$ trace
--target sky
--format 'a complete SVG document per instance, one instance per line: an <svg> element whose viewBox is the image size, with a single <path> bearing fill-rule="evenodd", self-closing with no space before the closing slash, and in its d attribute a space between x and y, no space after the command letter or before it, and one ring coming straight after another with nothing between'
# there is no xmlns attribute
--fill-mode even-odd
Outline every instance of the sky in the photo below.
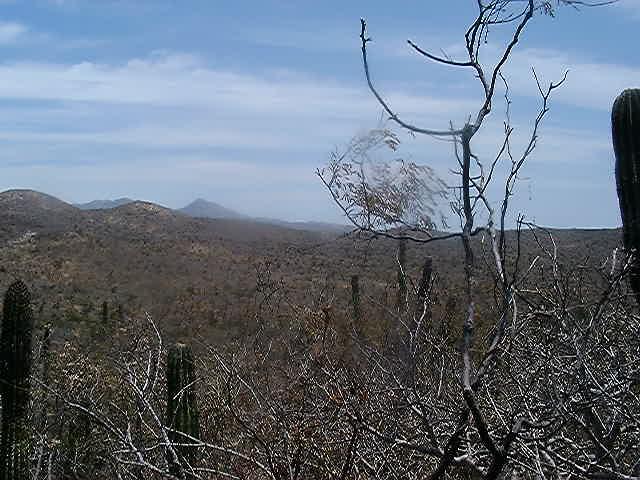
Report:
<svg viewBox="0 0 640 480"><path fill-rule="evenodd" d="M359 38L361 16L368 20L370 72L378 89L403 119L426 128L446 129L476 115L483 98L478 82L468 70L433 64L411 51L406 42L409 38L425 49L463 59L463 35L476 13L475 0L408 0L401 3L373 0L226 1L0 0L0 189L25 188L39 190L73 203L129 196L176 208L202 197L249 215L345 223L314 171L325 165L332 150L344 148L351 138L379 125L382 110L367 88L362 67ZM580 9L560 8L554 18L537 14L529 24L503 72L509 84L514 154L523 149L542 101L532 75L532 66L544 84L559 80L568 69L567 83L553 93L535 152L528 158L515 192L510 219L521 213L538 224L557 227L615 227L620 225L610 133L610 111L614 98L625 88L640 87L640 69L636 38L640 22L640 0L623 0L614 6ZM450 185L456 182L451 144L428 137L413 137L398 127L403 157L431 167ZM493 112L472 143L475 153L488 162L501 146L505 107L502 85L494 98ZM511 31L495 30L483 47L482 59L489 70ZM501 198L498 179L490 194L495 206Z"/></svg>

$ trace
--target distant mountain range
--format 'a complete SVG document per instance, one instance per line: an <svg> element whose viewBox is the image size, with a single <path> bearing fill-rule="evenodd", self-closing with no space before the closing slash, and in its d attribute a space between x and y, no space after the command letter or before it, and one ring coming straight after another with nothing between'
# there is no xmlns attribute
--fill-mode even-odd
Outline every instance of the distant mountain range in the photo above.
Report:
<svg viewBox="0 0 640 480"><path fill-rule="evenodd" d="M351 230L351 226L323 222L303 221L293 222L264 217L251 217L213 202L199 198L185 206L174 211L194 218L242 220L277 226L297 230L328 233L345 233ZM85 203L72 204L78 209L83 210L107 210L138 202L139 201L126 197L113 200L95 200ZM41 193L27 190L11 190L0 195L10 192L31 192L29 195L38 195L49 198L66 205L72 207L62 201Z"/></svg>
<svg viewBox="0 0 640 480"><path fill-rule="evenodd" d="M114 208L134 202L135 200L126 197L113 200L94 200L87 203L74 204L74 206L82 210L88 210L109 209Z"/></svg>

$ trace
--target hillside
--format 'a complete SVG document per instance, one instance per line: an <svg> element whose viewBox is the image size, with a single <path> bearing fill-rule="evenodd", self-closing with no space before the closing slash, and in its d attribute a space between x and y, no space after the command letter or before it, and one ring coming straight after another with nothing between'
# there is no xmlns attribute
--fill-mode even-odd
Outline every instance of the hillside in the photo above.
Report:
<svg viewBox="0 0 640 480"><path fill-rule="evenodd" d="M112 305L126 305L126 310L132 314L148 310L170 329L184 322L184 309L200 309L197 321L208 321L214 316L219 323L232 316L235 323L241 311L251 307L255 292L256 268L283 255L288 279L301 285L305 283L298 277L304 267L297 258L287 253L291 248L314 245L325 240L325 236L251 221L224 219L216 220L195 218L148 202L135 202L112 209L94 210L81 210L46 195L35 192L0 193L0 225L11 227L0 230L0 289L15 278L23 278L34 288L34 297L45 304L43 310L46 314L69 320L79 315L94 315L98 305L105 301ZM207 292L205 297L193 295L194 291ZM65 329L71 328L68 321L64 321Z"/></svg>
<svg viewBox="0 0 640 480"><path fill-rule="evenodd" d="M74 229L78 224L82 223L84 218L80 210L52 196L31 190L8 190L0 194L0 210L1 214L0 231L0 238L12 238L30 231L36 231L43 233L58 231L68 231Z"/></svg>
<svg viewBox="0 0 640 480"><path fill-rule="evenodd" d="M195 218L148 202L133 202L113 209L80 210L50 196L30 191L8 191L0 194L0 289L16 278L22 278L31 286L45 318L57 318L62 332L78 334L88 328L87 323L98 316L99 306L105 301L114 312L118 307L134 317L148 310L169 335L179 337L205 332L207 337L220 338L240 334L258 321L266 297L278 309L331 301L343 311L348 302L350 276L360 274L364 297L376 302L392 297L396 280L396 242L382 239L375 240L295 230L248 220ZM432 256L443 305L457 297L463 286L462 251L459 240L453 239L425 245L409 245L407 273L416 282L426 256ZM573 265L600 265L621 242L620 230L554 230L553 234L560 258ZM543 253L531 233L524 231L522 237L523 263ZM540 241L549 248L549 240L541 233ZM492 281L487 276L484 281L490 293ZM476 245L481 253L482 238L476 238ZM511 231L508 241L512 244L515 235Z"/></svg>

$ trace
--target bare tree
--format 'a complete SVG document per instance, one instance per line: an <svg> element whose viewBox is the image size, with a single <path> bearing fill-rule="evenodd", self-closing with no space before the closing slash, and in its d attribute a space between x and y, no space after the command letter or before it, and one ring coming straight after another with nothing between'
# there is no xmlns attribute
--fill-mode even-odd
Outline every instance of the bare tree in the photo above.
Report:
<svg viewBox="0 0 640 480"><path fill-rule="evenodd" d="M534 472L535 468L527 463L533 453L528 451L526 461L520 459L521 438L535 437L559 418L535 415L530 388L553 379L543 375L543 362L529 350L514 349L527 327L535 343L545 337L535 310L519 308L519 303L531 308L531 301L521 289L524 281L539 258L522 267L519 233L525 219L519 216L514 251L507 249L507 212L520 172L537 145L540 126L548 111L551 94L565 82L567 75L545 86L533 69L540 97L540 107L523 150L515 153L511 140L514 130L510 121L509 84L502 71L536 12L553 16L556 6L567 5L575 7L602 5L613 2L550 2L495 0L478 0L476 17L464 34L466 59L452 59L447 54L436 55L408 39L408 46L424 59L449 67L473 70L483 93L477 111L461 124L452 123L446 128L422 127L401 116L375 86L368 57L369 38L366 21L362 18L360 33L363 67L369 89L391 122L413 134L446 139L454 145L455 172L460 181L449 189L453 194L452 208L460 219L461 231L443 234L434 230L435 198L445 194L436 187L442 184L429 168L401 162L393 177L389 166L366 168L371 161L369 153L384 145L395 152L399 145L398 136L385 129L374 130L367 136L354 138L343 153L333 152L327 167L317 173L347 217L358 229L376 235L427 243L454 237L461 238L464 256L466 310L460 324L460 355L440 349L441 377L450 375L459 367L459 381L438 389L438 393L420 391L379 367L387 385L394 382L400 390L409 389L405 402L414 406L408 413L415 423L400 435L372 426L384 424L385 415L368 424L370 431L387 445L402 446L436 459L430 470L430 478L439 478L456 465L484 478L496 478L508 471L514 475L521 468ZM499 85L503 86L506 111L504 138L493 157L485 159L473 152L473 139L481 130L492 109ZM491 319L478 313L478 245L472 241L474 236L481 236L486 267L491 271L499 295ZM511 34L495 64L487 66L480 60L483 47L493 30L511 28ZM488 195L490 185L501 181L503 194L497 210ZM407 440L422 422L428 424L424 443ZM446 405L447 416L431 420L434 401ZM476 329L480 319L489 334L483 345L478 344ZM553 397L539 399L539 408L552 410ZM539 475L547 476L546 467L556 461L545 459L539 466ZM558 259L552 258L552 270L558 275ZM505 378L503 367L508 364L513 368ZM425 369L421 374L433 380L433 373ZM566 471L578 472L577 463ZM398 425L387 425L397 433ZM599 455L607 450L603 442ZM565 311L557 319L564 322ZM583 467L586 477L591 467ZM597 434L587 427L594 438Z"/></svg>
<svg viewBox="0 0 640 480"><path fill-rule="evenodd" d="M93 359L73 348L60 357L51 385L41 386L51 399L61 400L50 419L63 412L67 422L85 421L84 431L54 430L39 451L41 479L90 476L94 478L173 478L166 459L186 444L199 450L200 463L185 467L185 478L332 479L369 478L546 478L632 479L637 477L640 436L640 400L637 394L640 363L640 343L637 339L640 317L624 282L630 260L615 253L595 268L565 263L550 232L522 224L531 230L518 232L538 254L528 263L533 265L518 282L519 311L511 314L501 343L476 346L471 359L483 375L468 395L461 373L465 367L464 351L454 337L465 330L438 328L439 311L427 312L433 305L434 286L421 293L407 292L408 304L421 304L416 322L410 323L412 375L406 375L406 359L354 334L359 355L345 359L340 353L339 312L328 313L322 308L288 302L288 327L267 335L266 329L227 347L197 344L200 378L198 385L202 432L200 438L173 439L163 418L165 387L159 372L163 371L164 342L153 320L129 328L123 344L114 344L105 362ZM395 297L375 312L376 320L397 312ZM481 309L488 316L500 311L483 305ZM487 340L492 341L494 325L488 325ZM263 311L263 321L276 321L267 311Z"/></svg>

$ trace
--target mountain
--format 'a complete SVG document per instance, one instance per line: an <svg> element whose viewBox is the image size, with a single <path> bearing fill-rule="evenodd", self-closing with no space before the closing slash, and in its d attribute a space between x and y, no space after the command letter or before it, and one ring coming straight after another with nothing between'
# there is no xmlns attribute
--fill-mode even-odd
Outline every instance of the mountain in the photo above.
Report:
<svg viewBox="0 0 640 480"><path fill-rule="evenodd" d="M30 191L7 191L0 195L0 292L5 290L7 281L18 277L28 283L37 302L46 302L43 313L46 318L56 317L56 326L61 335L90 330L95 306L107 301L113 312L119 304L129 313L149 311L167 334L191 331L197 324L221 337L238 330L255 317L244 308L251 303L256 293L256 269L275 268L290 272L295 285L307 286L313 277L304 277L308 263L297 263L295 249L310 249L323 242L321 235L261 223L247 219L218 219L196 218L152 203L137 201L111 209L82 210L48 195ZM285 262L276 263L271 259L285 257Z"/></svg>
<svg viewBox="0 0 640 480"><path fill-rule="evenodd" d="M134 200L126 197L113 200L95 200L85 203L78 204L74 204L74 206L82 210L110 209L114 208L134 202Z"/></svg>
<svg viewBox="0 0 640 480"><path fill-rule="evenodd" d="M216 238L230 241L291 243L320 241L327 234L343 232L327 228L315 228L313 223L297 222L287 222L269 219L254 219L212 202L199 199L181 209L174 210L153 203L125 198L114 200L98 200L78 205L72 205L47 194L31 190L10 190L0 193L0 241L13 241L34 234L38 236L68 232L93 232L100 237L151 235L156 240L160 238L197 238L201 240Z"/></svg>
<svg viewBox="0 0 640 480"><path fill-rule="evenodd" d="M0 246L5 242L13 242L25 237L67 234L89 235L111 240L125 238L142 240L153 243L170 239L174 241L211 241L215 239L245 244L271 242L275 244L295 244L321 241L323 237L315 232L307 232L269 223L260 222L213 203L200 200L183 209L175 210L146 201L133 201L112 208L82 209L46 194L31 190L9 190L0 193ZM236 215L238 218L204 218L199 215Z"/></svg>
<svg viewBox="0 0 640 480"><path fill-rule="evenodd" d="M368 237L334 235L293 229L248 219L219 219L197 218L151 203L138 201L114 208L84 211L48 195L28 190L12 190L0 194L0 288L14 278L21 278L29 284L38 303L45 302L42 318L55 318L61 334L88 332L97 324L98 306L107 301L111 308L122 305L126 312L137 316L149 311L169 338L178 339L197 331L209 338L230 338L256 326L267 309L279 312L327 301L334 302L335 311L348 311L350 277L357 273L369 299L386 299L397 280L397 242L380 237L373 241ZM544 235L530 231L508 232L507 245L514 247L518 235L522 242L521 266L524 270L538 257L537 265L547 258L546 253L557 247L558 257L570 268L582 269L587 263L598 270L621 242L621 230L573 230L550 230L554 243ZM464 250L458 238L422 245L410 243L407 247L407 270L412 279L418 279L426 257L432 257L434 270L438 275L439 309L449 304L461 306L459 291L464 282ZM492 292L494 274L478 262L478 282ZM536 266L527 279L531 288L552 270ZM476 235L473 242L479 254L491 255L481 237Z"/></svg>
<svg viewBox="0 0 640 480"><path fill-rule="evenodd" d="M309 222L302 221L294 222L271 218L263 217L251 217L240 213L214 202L199 198L188 205L175 211L189 217L211 219L230 219L251 221L263 224L267 224L294 230L298 230L328 234L341 234L349 232L353 228L348 225L309 221ZM74 204L74 206L81 210L108 210L136 203L136 201L127 197L111 200L95 200L85 203Z"/></svg>
<svg viewBox="0 0 640 480"><path fill-rule="evenodd" d="M0 210L3 220L0 226L0 235L5 234L11 237L17 234L24 234L31 231L37 231L41 233L48 233L54 231L60 231L64 229L72 229L83 221L83 216L81 211L75 207L57 198L37 191L22 189L8 190L0 193Z"/></svg>
<svg viewBox="0 0 640 480"><path fill-rule="evenodd" d="M181 209L177 210L191 217L201 218L222 219L248 219L248 217L228 208L222 206L216 203L201 199L197 199Z"/></svg>
<svg viewBox="0 0 640 480"><path fill-rule="evenodd" d="M77 210L73 206L57 198L47 194L27 189L12 189L0 193L0 204L6 209L16 209L21 210L32 209L55 212L69 212Z"/></svg>
<svg viewBox="0 0 640 480"><path fill-rule="evenodd" d="M202 199L196 199L194 202L178 210L179 211L191 217L199 218L220 219L233 219L253 221L263 224L267 224L294 230L299 230L329 234L341 234L352 230L351 226L321 222L306 221L292 222L278 219L263 217L250 217L212 202Z"/></svg>

